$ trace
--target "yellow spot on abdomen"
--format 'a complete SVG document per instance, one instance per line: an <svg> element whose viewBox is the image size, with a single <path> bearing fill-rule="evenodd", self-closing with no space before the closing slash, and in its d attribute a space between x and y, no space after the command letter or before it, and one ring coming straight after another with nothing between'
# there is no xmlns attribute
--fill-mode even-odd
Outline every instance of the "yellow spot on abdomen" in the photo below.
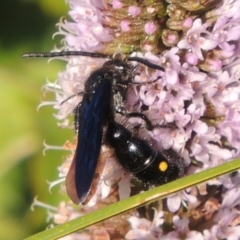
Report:
<svg viewBox="0 0 240 240"><path fill-rule="evenodd" d="M162 172L165 172L168 168L168 163L165 161L161 161L163 162L160 162L159 166L159 170Z"/></svg>

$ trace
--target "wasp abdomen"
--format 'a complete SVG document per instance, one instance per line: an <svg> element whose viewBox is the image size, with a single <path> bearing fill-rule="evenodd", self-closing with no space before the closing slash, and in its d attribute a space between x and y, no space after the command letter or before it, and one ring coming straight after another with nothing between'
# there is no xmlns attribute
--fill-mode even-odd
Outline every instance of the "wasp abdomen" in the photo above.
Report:
<svg viewBox="0 0 240 240"><path fill-rule="evenodd" d="M149 143L146 141L137 137L132 136L131 132L122 125L115 122L110 122L106 134L106 139L109 145L114 148L117 159L120 164L135 177L139 180L145 184L150 185L160 185L174 180L182 176L184 172L184 162L182 158L172 149L157 151L151 147Z"/></svg>

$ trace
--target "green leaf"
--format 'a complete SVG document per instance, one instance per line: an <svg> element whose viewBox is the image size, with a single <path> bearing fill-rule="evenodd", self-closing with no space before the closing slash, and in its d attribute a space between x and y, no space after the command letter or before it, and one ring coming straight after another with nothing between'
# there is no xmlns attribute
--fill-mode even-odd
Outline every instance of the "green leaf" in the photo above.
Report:
<svg viewBox="0 0 240 240"><path fill-rule="evenodd" d="M170 195L177 192L217 177L221 175L235 171L240 168L240 159L232 161L208 170L188 176L172 182L139 194L135 196L129 198L118 202L103 208L86 215L63 224L39 233L28 238L25 240L33 240L35 239L48 240L60 238L73 232L84 228L104 220L138 207L148 204L157 200L165 198Z"/></svg>

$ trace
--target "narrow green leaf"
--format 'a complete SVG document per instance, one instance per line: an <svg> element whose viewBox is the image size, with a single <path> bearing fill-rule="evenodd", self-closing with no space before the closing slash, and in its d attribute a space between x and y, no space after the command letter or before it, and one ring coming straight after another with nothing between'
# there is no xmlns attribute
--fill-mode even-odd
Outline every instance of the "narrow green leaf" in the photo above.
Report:
<svg viewBox="0 0 240 240"><path fill-rule="evenodd" d="M101 221L114 216L149 203L161 199L165 198L171 194L176 193L176 192L190 187L217 177L224 174L232 172L240 168L240 159L238 159L233 161L226 163L211 169L206 170L202 172L191 175L153 189L152 189L129 198L115 203L86 215L63 224L39 233L28 238L25 240L34 240L38 239L45 240L50 240L59 238L69 234L76 231L84 228Z"/></svg>

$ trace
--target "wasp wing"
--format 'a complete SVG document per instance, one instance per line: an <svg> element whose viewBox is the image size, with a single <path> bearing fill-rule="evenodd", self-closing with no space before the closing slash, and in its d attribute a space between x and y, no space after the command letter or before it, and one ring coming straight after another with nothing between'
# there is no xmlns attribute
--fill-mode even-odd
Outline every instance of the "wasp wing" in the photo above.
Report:
<svg viewBox="0 0 240 240"><path fill-rule="evenodd" d="M102 140L103 131L103 127L109 112L110 107L111 89L111 82L102 78L95 90L94 94L92 95L91 99L83 98L78 119L79 123L77 124L78 128L78 141L73 162L74 166L71 166L71 168L75 168L75 173L71 174L75 175L75 182L77 197L71 197L71 192L75 192L70 185L72 181L72 176L69 176L72 171L69 171L68 175L66 179L67 191L69 196L75 203L84 202L90 190L97 164L101 146Z"/></svg>

